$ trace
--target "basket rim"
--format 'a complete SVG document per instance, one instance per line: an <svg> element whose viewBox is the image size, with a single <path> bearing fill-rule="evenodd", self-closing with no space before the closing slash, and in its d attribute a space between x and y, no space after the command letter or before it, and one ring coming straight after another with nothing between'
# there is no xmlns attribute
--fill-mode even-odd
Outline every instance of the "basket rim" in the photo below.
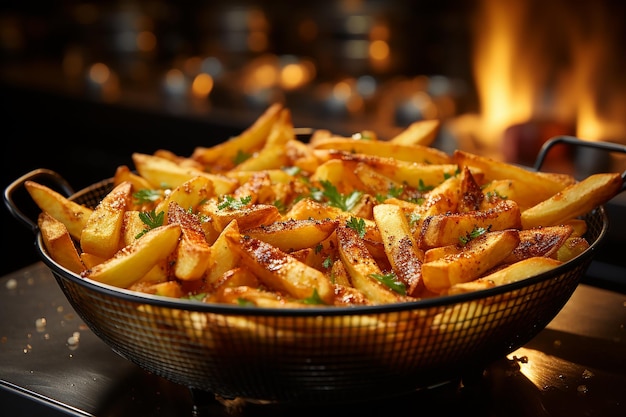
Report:
<svg viewBox="0 0 626 417"><path fill-rule="evenodd" d="M249 307L159 296L116 287L83 277L61 266L49 256L45 249L41 232L37 231L35 245L41 259L57 277L99 293L130 302L197 312L234 315L259 316L345 316L370 315L425 310L436 307L448 307L456 304L488 298L533 285L559 276L591 259L598 247L602 242L608 230L608 216L604 206L599 206L586 215L601 216L602 227L597 237L586 250L572 259L546 272L515 282L472 292L450 295L446 295L406 302L388 304L361 306L305 306L301 308ZM72 198L76 198L96 187L105 185L111 180L104 180L76 193Z"/></svg>

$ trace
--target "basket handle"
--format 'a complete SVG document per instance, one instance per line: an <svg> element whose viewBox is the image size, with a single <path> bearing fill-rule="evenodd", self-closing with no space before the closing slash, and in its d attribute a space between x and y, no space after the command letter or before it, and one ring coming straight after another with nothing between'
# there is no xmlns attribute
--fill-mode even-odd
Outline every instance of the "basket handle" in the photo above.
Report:
<svg viewBox="0 0 626 417"><path fill-rule="evenodd" d="M54 171L42 168L36 169L25 174L14 181L7 186L4 191L4 202L10 213L19 221L36 235L38 228L37 223L32 215L30 216L25 213L25 210L21 209L17 198L17 193L25 189L24 185L26 181L33 181L44 182L51 185L53 188L57 189L68 197L74 194L74 190L66 180L60 175Z"/></svg>
<svg viewBox="0 0 626 417"><path fill-rule="evenodd" d="M539 152L535 162L534 168L537 172L540 170L549 150L556 144L563 143L576 146L592 148L609 152L617 152L626 153L626 146L624 145L615 143L598 141L586 141L576 137L564 135L565 136L557 136L552 138L545 142ZM621 174L622 180L622 184L621 191L626 190L626 170Z"/></svg>

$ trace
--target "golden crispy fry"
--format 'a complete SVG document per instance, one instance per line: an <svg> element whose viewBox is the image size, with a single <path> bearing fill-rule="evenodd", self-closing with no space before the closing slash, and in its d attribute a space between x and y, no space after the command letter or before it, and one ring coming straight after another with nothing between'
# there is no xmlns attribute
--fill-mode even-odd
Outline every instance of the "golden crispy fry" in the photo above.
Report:
<svg viewBox="0 0 626 417"><path fill-rule="evenodd" d="M130 201L132 190L132 184L129 182L123 182L117 186L101 200L92 213L82 231L80 241L80 245L83 251L104 258L110 258L120 247L120 243L122 236L122 227L124 216Z"/></svg>
<svg viewBox="0 0 626 417"><path fill-rule="evenodd" d="M239 253L243 264L258 276L260 280L270 288L300 300L310 299L315 300L319 298L319 302L312 302L333 305L334 295L333 287L329 280L322 272L299 261L292 256L269 244L254 238L243 236L238 237L234 234L225 235L230 241L232 247Z"/></svg>
<svg viewBox="0 0 626 417"><path fill-rule="evenodd" d="M313 145L314 149L326 149L339 150L348 152L394 159L403 161L433 164L447 164L451 163L451 156L437 149L421 145L402 144L385 141L359 140L350 138L328 137L330 138L320 139Z"/></svg>
<svg viewBox="0 0 626 417"><path fill-rule="evenodd" d="M426 249L458 243L459 240L471 235L473 231L480 230L495 231L509 229L521 229L520 213L519 208L515 202L510 200L503 200L492 208L484 211L475 211L463 213L441 214L431 216L425 219L419 232L418 243L421 248Z"/></svg>
<svg viewBox="0 0 626 417"><path fill-rule="evenodd" d="M172 224L158 227L150 231L130 245L117 252L114 256L86 271L81 274L83 277L118 287L127 288L139 280L151 270L155 264L171 255L177 245L181 230L179 225Z"/></svg>
<svg viewBox="0 0 626 417"><path fill-rule="evenodd" d="M427 120L421 120L413 122L404 130L388 141L394 144L430 146L435 139L440 128L441 122L437 119L431 119Z"/></svg>
<svg viewBox="0 0 626 417"><path fill-rule="evenodd" d="M221 232L212 245L208 257L208 262L205 274L205 279L207 283L214 284L218 282L227 271L237 266L240 256L236 251L232 249L230 241L227 239L227 235L239 236L239 228L236 220L232 220Z"/></svg>
<svg viewBox="0 0 626 417"><path fill-rule="evenodd" d="M208 178L204 176L198 176L190 179L181 184L169 192L156 206L155 211L157 214L161 212L165 212L165 221L167 221L168 211L172 201L187 210L191 210L195 212L200 204L206 200L214 196L213 182Z"/></svg>
<svg viewBox="0 0 626 417"><path fill-rule="evenodd" d="M590 211L594 208L602 204L617 193L622 185L622 179L620 173L602 173L592 175L579 182L571 185L549 198L526 210L521 215L522 225L524 229L542 226L547 226L560 224Z"/></svg>
<svg viewBox="0 0 626 417"><path fill-rule="evenodd" d="M75 273L79 274L86 269L81 259L73 241L65 225L61 222L57 220L46 212L41 212L38 217L38 226L41 233L45 248L51 257L63 267Z"/></svg>
<svg viewBox="0 0 626 417"><path fill-rule="evenodd" d="M208 217L216 230L220 232L233 220L237 220L241 229L243 230L263 225L268 225L280 219L281 215L276 206L272 205L264 204L246 205L242 207L238 207L229 206L227 201L218 202L216 199L212 199L199 207L198 211L200 215ZM236 199L234 202L241 201L240 199Z"/></svg>
<svg viewBox="0 0 626 417"><path fill-rule="evenodd" d="M93 210L76 203L57 192L46 186L32 181L26 181L24 185L29 194L33 200L42 211L47 213L64 224L68 230L73 239L78 240L80 239L82 231L93 211Z"/></svg>
<svg viewBox="0 0 626 417"><path fill-rule="evenodd" d="M562 262L566 262L574 258L589 248L589 244L585 238L579 236L575 236L567 239L559 248L556 254L556 259Z"/></svg>
<svg viewBox="0 0 626 417"><path fill-rule="evenodd" d="M352 285L366 296L372 302L376 304L394 303L400 301L400 295L378 279L383 277L383 273L374 259L365 246L364 242L359 237L357 232L353 229L343 225L339 225L336 230L339 248L340 257L348 273Z"/></svg>
<svg viewBox="0 0 626 417"><path fill-rule="evenodd" d="M288 219L274 222L268 225L251 228L245 230L245 235L261 240L274 246L286 252L290 252L306 248L313 248L328 237L337 227L338 221L328 219L324 220L306 219Z"/></svg>
<svg viewBox="0 0 626 417"><path fill-rule="evenodd" d="M192 167L181 166L170 160L152 155L137 153L133 153L132 158L136 168L139 174L152 184L152 188L156 189L165 188L175 188L188 181L198 176L204 176L213 182L213 188L216 195L228 194L234 190L238 184L236 180L227 177L223 175L212 174Z"/></svg>
<svg viewBox="0 0 626 417"><path fill-rule="evenodd" d="M423 285L421 269L422 265L421 261L424 255L422 251L418 248L403 212L400 207L388 204L381 204L374 207L373 212L375 221L379 229L387 257L398 278L406 285L407 289L406 293L411 296L419 296L423 289Z"/></svg>
<svg viewBox="0 0 626 417"><path fill-rule="evenodd" d="M179 224L181 231L181 237L175 253L176 259L174 266L174 275L181 280L193 280L202 278L209 263L209 254L211 249L205 238L204 231L197 216L181 207L179 204L173 201L169 204L168 214L169 224Z"/></svg>
<svg viewBox="0 0 626 417"><path fill-rule="evenodd" d="M522 230L519 231L520 243L504 261L504 263L514 263L528 258L541 256L555 258L558 250L572 234L574 227L567 225L560 225L558 226L551 226Z"/></svg>
<svg viewBox="0 0 626 417"><path fill-rule="evenodd" d="M425 262L422 266L422 275L424 284L427 289L435 293L442 293L455 284L474 280L487 271L501 263L519 243L518 231L509 229L504 231L487 233L473 239L462 248L458 253L445 256L436 260Z"/></svg>
<svg viewBox="0 0 626 417"><path fill-rule="evenodd" d="M281 104L277 103L272 105L247 129L239 135L219 144L209 147L196 147L191 158L206 166L210 166L217 170L225 171L231 169L236 165L236 160L239 154L246 154L250 155L256 151L262 148L273 126L278 119L283 109Z"/></svg>
<svg viewBox="0 0 626 417"><path fill-rule="evenodd" d="M456 294L470 292L516 282L548 271L562 264L562 262L551 258L541 257L532 257L512 264L473 281L458 283L452 286L448 289L447 294Z"/></svg>
<svg viewBox="0 0 626 417"><path fill-rule="evenodd" d="M116 170L113 178L113 182L114 186L115 186L125 181L132 183L133 192L145 189L151 189L154 187L146 179L138 175L131 171L129 167L125 165L120 165Z"/></svg>
<svg viewBox="0 0 626 417"><path fill-rule="evenodd" d="M574 178L570 176L531 171L516 165L511 164L459 150L456 150L453 155L453 160L461 167L467 166L480 169L484 174L484 182L504 179L518 181L521 183L518 189L520 193L526 191L523 196L524 201L528 202L527 204L533 205L552 196L567 186L575 182Z"/></svg>

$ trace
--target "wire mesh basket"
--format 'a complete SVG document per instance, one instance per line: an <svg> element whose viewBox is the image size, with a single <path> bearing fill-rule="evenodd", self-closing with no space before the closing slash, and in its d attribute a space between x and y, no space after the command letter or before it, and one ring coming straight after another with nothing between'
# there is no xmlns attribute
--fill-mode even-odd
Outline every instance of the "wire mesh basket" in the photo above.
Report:
<svg viewBox="0 0 626 417"><path fill-rule="evenodd" d="M235 306L153 296L109 286L83 278L61 267L47 254L39 230L31 224L36 234L35 246L44 263L48 266L72 306L92 331L117 353L145 370L192 389L210 392L226 398L303 404L355 402L393 397L451 380L483 368L527 343L557 315L578 285L608 229L608 219L604 207L598 207L584 217L588 225L586 237L591 246L577 257L552 270L522 281L470 293L438 297L411 302L376 306L288 308L283 309ZM74 194L71 199L93 208L112 187L112 180L105 180ZM5 192L5 202L14 212L19 211Z"/></svg>

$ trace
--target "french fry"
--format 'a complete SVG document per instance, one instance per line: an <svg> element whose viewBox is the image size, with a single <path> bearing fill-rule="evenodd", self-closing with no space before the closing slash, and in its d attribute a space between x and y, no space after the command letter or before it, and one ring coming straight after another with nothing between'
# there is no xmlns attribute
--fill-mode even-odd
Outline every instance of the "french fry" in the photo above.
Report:
<svg viewBox="0 0 626 417"><path fill-rule="evenodd" d="M239 135L231 138L224 142L210 147L196 147L191 158L206 166L211 166L226 170L232 168L236 165L235 161L239 153L250 154L262 148L274 124L278 119L283 108L281 104L277 103L272 105L248 128Z"/></svg>
<svg viewBox="0 0 626 417"><path fill-rule="evenodd" d="M168 211L171 203L175 203L187 210L197 211L197 207L203 202L214 196L213 182L208 178L204 176L198 176L190 179L181 184L169 192L162 200L157 203L155 210L157 214L161 212L165 212L165 222L167 222Z"/></svg>
<svg viewBox="0 0 626 417"><path fill-rule="evenodd" d="M384 246L385 251L391 265L399 280L403 282L406 286L408 295L418 297L423 289L423 283L421 269L422 265L421 261L424 255L422 250L418 248L405 217L400 207L389 204L381 204L374 207L373 212L375 221L379 229Z"/></svg>
<svg viewBox="0 0 626 417"><path fill-rule="evenodd" d="M50 215L46 212L41 212L38 217L38 226L41 233L45 248L51 257L63 267L75 273L79 274L86 269L82 261L71 237L65 225L61 222Z"/></svg>
<svg viewBox="0 0 626 417"><path fill-rule="evenodd" d="M396 143L385 141L359 140L350 138L328 137L330 138L320 139L313 145L314 149L328 149L346 151L346 152L370 155L404 161L431 164L447 164L451 163L451 156L437 149L421 145Z"/></svg>
<svg viewBox="0 0 626 417"><path fill-rule="evenodd" d="M313 299L315 304L318 297L322 304L332 305L334 301L334 292L333 287L328 278L321 272L299 261L290 255L271 245L260 240L230 233L225 236L230 240L231 246L239 253L243 264L257 275L261 281L271 288L285 293L299 300Z"/></svg>
<svg viewBox="0 0 626 417"><path fill-rule="evenodd" d="M480 169L484 174L484 181L500 180L504 179L518 181L521 183L518 189L520 194L525 190L523 198L528 204L533 205L552 196L575 182L574 178L570 176L531 171L522 167L460 150L456 150L451 157L460 167L467 166Z"/></svg>
<svg viewBox="0 0 626 417"><path fill-rule="evenodd" d="M274 246L286 252L296 251L301 249L314 247L327 238L337 227L338 221L328 219L324 220L306 219L289 219L274 222L268 225L245 229L245 235L261 240Z"/></svg>
<svg viewBox="0 0 626 417"><path fill-rule="evenodd" d="M168 212L169 224L179 224L181 231L181 237L175 253L176 259L173 272L176 277L182 280L193 280L202 278L209 263L209 254L211 249L205 237L204 231L197 216L181 207L177 202L171 201L169 207Z"/></svg>
<svg viewBox="0 0 626 417"><path fill-rule="evenodd" d="M396 303L401 299L399 293L394 292L390 287L384 284L378 279L384 276L381 270L354 229L343 225L339 225L336 230L339 248L340 257L348 273L352 285L366 296L371 301L376 304Z"/></svg>
<svg viewBox="0 0 626 417"><path fill-rule="evenodd" d="M179 225L172 224L158 227L151 230L132 244L119 251L112 257L88 270L82 272L81 276L103 283L122 288L127 288L145 275L160 261L171 255L177 245L181 230Z"/></svg>
<svg viewBox="0 0 626 417"><path fill-rule="evenodd" d="M435 139L442 123L437 119L428 119L426 120L421 120L413 122L404 130L389 140L390 143L405 145L415 145L430 146Z"/></svg>
<svg viewBox="0 0 626 417"><path fill-rule="evenodd" d="M518 231L509 229L504 231L487 233L473 239L464 246L463 250L455 254L448 255L433 261L422 263L422 276L425 287L435 293L442 293L452 286L464 282L472 281L490 269L501 263L513 250L519 243L519 236Z"/></svg>
<svg viewBox="0 0 626 417"><path fill-rule="evenodd" d="M482 230L495 231L509 229L521 229L521 217L519 208L515 202L510 200L503 200L492 208L484 211L475 211L463 213L441 214L430 216L424 220L420 231L417 238L419 246L423 249L429 249L435 247L448 245L457 243L462 239L469 235L475 230Z"/></svg>
<svg viewBox="0 0 626 417"><path fill-rule="evenodd" d="M454 284L448 289L447 294L457 294L471 292L519 281L548 271L562 264L562 262L551 258L541 257L531 257L509 265L501 269L472 281Z"/></svg>
<svg viewBox="0 0 626 417"><path fill-rule="evenodd" d="M158 189L163 188L175 188L188 181L198 176L204 176L213 182L213 188L216 195L221 195L230 193L236 188L238 184L236 180L222 175L217 175L202 171L192 167L181 166L170 160L152 155L140 153L133 153L132 158L136 168L140 175L152 184L152 188Z"/></svg>
<svg viewBox="0 0 626 417"><path fill-rule="evenodd" d="M578 236L574 236L567 239L558 249L556 255L556 259L562 262L566 262L574 258L582 253L589 248L589 244L587 240L582 237Z"/></svg>
<svg viewBox="0 0 626 417"><path fill-rule="evenodd" d="M521 215L522 227L526 229L541 226L557 225L588 212L616 194L622 186L622 179L620 173L598 173L590 176L581 181L571 185L547 199L524 211Z"/></svg>
<svg viewBox="0 0 626 417"><path fill-rule="evenodd" d="M120 249L120 242L122 235L122 227L124 216L130 201L132 190L132 184L129 182L124 182L117 185L112 191L102 198L87 221L82 231L80 239L80 245L83 251L103 258L109 258Z"/></svg>
<svg viewBox="0 0 626 417"><path fill-rule="evenodd" d="M67 198L61 194L46 186L32 181L26 181L24 184L25 188L33 200L42 211L47 213L64 224L73 239L79 240L86 224L93 211L92 209L79 204Z"/></svg>
<svg viewBox="0 0 626 417"><path fill-rule="evenodd" d="M240 237L238 224L236 220L232 220L220 233L212 245L208 255L208 260L204 278L208 284L214 284L218 282L227 271L237 267L240 257L238 253L232 249L231 244L227 236L232 235L236 238Z"/></svg>

